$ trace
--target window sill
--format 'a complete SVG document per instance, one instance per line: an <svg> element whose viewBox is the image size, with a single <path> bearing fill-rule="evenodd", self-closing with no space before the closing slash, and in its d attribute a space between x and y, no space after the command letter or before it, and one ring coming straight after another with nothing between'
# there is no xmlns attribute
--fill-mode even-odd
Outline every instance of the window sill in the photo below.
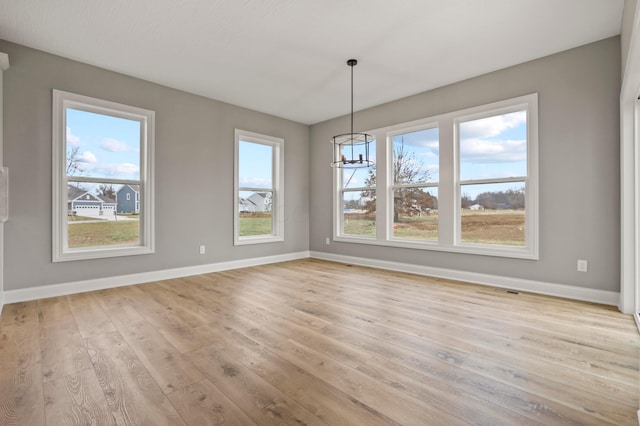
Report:
<svg viewBox="0 0 640 426"><path fill-rule="evenodd" d="M285 238L282 236L261 236L257 237L245 237L237 238L234 242L234 246L248 245L268 243L283 242Z"/></svg>
<svg viewBox="0 0 640 426"><path fill-rule="evenodd" d="M89 248L69 249L55 253L52 260L54 263L59 262L96 259L126 256L151 254L155 253L155 248L139 246L120 246L118 247L101 248L97 247Z"/></svg>
<svg viewBox="0 0 640 426"><path fill-rule="evenodd" d="M386 240L379 240L368 237L334 236L333 240L337 242L372 245L388 247L413 249L455 253L487 256L533 260L539 260L539 256L537 252L530 248L520 248L505 246L494 246L479 244L464 244L447 246L431 241L411 241L394 239Z"/></svg>

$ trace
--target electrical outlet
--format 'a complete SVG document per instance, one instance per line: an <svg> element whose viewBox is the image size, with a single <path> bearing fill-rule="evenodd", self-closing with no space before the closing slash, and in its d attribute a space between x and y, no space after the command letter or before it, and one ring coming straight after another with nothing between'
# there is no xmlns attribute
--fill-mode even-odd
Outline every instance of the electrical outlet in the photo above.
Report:
<svg viewBox="0 0 640 426"><path fill-rule="evenodd" d="M325 241L326 245L329 245L330 243L330 238L328 237L326 237Z"/></svg>
<svg viewBox="0 0 640 426"><path fill-rule="evenodd" d="M199 248L199 253L202 255L206 253L206 249L205 245L200 245Z"/></svg>
<svg viewBox="0 0 640 426"><path fill-rule="evenodd" d="M582 272L587 272L588 270L588 261L586 260L578 260L577 263L577 271Z"/></svg>

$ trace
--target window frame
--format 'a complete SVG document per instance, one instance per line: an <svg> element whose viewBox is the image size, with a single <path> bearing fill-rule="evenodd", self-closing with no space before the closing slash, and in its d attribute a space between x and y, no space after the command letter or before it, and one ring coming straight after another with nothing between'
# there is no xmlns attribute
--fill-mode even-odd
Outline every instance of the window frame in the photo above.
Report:
<svg viewBox="0 0 640 426"><path fill-rule="evenodd" d="M433 181L420 183L402 184L398 184L394 182L393 170L394 150L393 137L436 128L440 131L438 122L428 118L414 123L408 127L403 125L395 126L385 132L386 148L385 152L387 153L386 162L388 180L387 211L386 231L388 235L388 240L400 243L415 243L432 245L437 244L438 240L418 239L403 238L395 236L394 227L394 190L411 189L435 188L439 193L440 181ZM438 145L440 148L440 141Z"/></svg>
<svg viewBox="0 0 640 426"><path fill-rule="evenodd" d="M52 262L60 262L148 254L155 253L154 216L154 160L155 112L150 110L59 90L53 88L52 99L52 145L53 150L52 161L53 186L52 191ZM66 173L67 147L66 129L67 125L66 112L69 108L141 122L140 147L140 180L134 180L111 178L75 177L69 180ZM67 187L69 181L79 182L123 184L138 184L143 195L140 212L140 243L109 246L97 246L72 248L68 248Z"/></svg>
<svg viewBox="0 0 640 426"><path fill-rule="evenodd" d="M233 227L234 237L234 246L280 242L284 241L284 192L283 188L284 178L284 139L276 137L243 130L235 128L234 133L234 221ZM272 235L239 236L239 200L239 191L266 192L272 192ZM272 188L263 188L240 186L239 181L240 163L239 148L240 141L270 146L272 150Z"/></svg>
<svg viewBox="0 0 640 426"><path fill-rule="evenodd" d="M352 192L359 193L366 191L373 191L376 195L376 216L378 211L377 197L378 197L377 187L378 175L376 167L376 186L363 186L344 188L344 172L358 169L356 168L347 168L335 167L334 178L334 183L338 189L338 194L334 201L334 213L338 219L335 223L334 235L342 235L348 238L356 240L375 241L377 238L378 228L376 225L376 235L371 236L367 235L349 234L344 234L344 221L345 217L344 210L344 194ZM340 146L333 147L337 154L333 158L340 158L341 152L339 152ZM371 142L375 144L377 150L378 144L375 138Z"/></svg>
<svg viewBox="0 0 640 426"><path fill-rule="evenodd" d="M377 140L376 197L377 208L376 225L377 230L375 238L355 237L341 233L340 223L341 179L338 170L334 171L334 222L333 237L334 241L416 249L535 260L539 259L538 130L538 93L533 93L522 96L417 120L367 131ZM517 111L525 109L527 116L527 177L518 177L518 182L525 181L525 247L460 242L461 212L460 206L461 186L469 182L460 180L458 123L469 120ZM399 186L393 184L392 167L393 156L392 136L428 128L439 127L439 180L437 185L430 185L438 188L438 211L439 217L438 240L417 240L393 237L393 188ZM509 182L507 177L499 182Z"/></svg>

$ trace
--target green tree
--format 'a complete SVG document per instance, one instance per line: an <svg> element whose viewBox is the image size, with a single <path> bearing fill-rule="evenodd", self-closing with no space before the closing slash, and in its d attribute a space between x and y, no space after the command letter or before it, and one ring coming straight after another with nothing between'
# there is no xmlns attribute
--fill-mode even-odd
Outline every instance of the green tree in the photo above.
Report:
<svg viewBox="0 0 640 426"><path fill-rule="evenodd" d="M417 159L415 152L409 151L404 144L403 136L399 142L393 144L393 158L391 170L394 184L415 184L428 183L431 174L422 161ZM400 222L400 216L413 216L437 207L437 198L433 196L422 188L409 187L394 191L394 222ZM365 204L365 209L370 212L375 211L376 197L374 190L366 190L360 196L368 200ZM372 167L365 182L367 186L375 188L376 182L376 169Z"/></svg>

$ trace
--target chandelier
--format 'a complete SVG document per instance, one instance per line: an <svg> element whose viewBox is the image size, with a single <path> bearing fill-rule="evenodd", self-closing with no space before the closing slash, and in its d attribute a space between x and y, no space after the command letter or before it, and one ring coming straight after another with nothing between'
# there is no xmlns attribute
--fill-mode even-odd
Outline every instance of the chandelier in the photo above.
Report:
<svg viewBox="0 0 640 426"><path fill-rule="evenodd" d="M357 59L348 59L347 64L351 69L351 113L350 117L351 123L350 133L340 134L331 138L331 142L334 150L331 166L338 168L347 168L351 169L369 167L376 163L370 159L370 144L373 140L373 136L369 134L365 133L354 132L353 93L353 68L357 63Z"/></svg>

